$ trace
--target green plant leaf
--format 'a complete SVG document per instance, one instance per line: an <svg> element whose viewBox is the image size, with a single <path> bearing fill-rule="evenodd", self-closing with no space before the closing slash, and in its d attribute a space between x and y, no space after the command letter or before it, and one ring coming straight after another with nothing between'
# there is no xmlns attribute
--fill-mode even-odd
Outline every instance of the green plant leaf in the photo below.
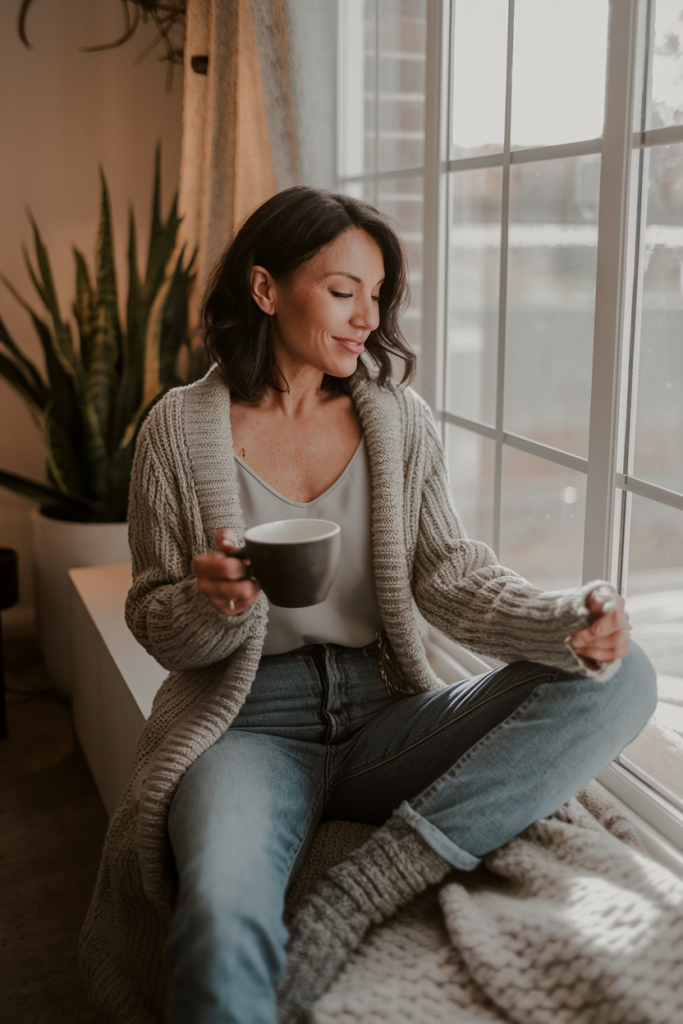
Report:
<svg viewBox="0 0 683 1024"><path fill-rule="evenodd" d="M117 304L117 294L109 197L105 176L100 170L101 190L100 218L96 256L96 297L95 324L92 340L90 363L88 377L88 396L95 410L103 438L108 451L112 448L110 431L112 415L118 387L120 350L120 328Z"/></svg>
<svg viewBox="0 0 683 1024"><path fill-rule="evenodd" d="M148 308L144 298L143 288L138 269L135 219L132 208L129 212L129 233L128 256L129 284L128 290L125 353L117 399L112 440L118 446L130 420L141 401L144 364L144 347Z"/></svg>
<svg viewBox="0 0 683 1024"><path fill-rule="evenodd" d="M27 404L36 423L41 424L44 405L41 401L41 395L36 394L33 383L27 377L18 364L0 353L0 377L5 379Z"/></svg>
<svg viewBox="0 0 683 1024"><path fill-rule="evenodd" d="M96 253L96 301L98 306L104 306L109 310L111 319L117 331L120 330L118 314L116 273L115 269L109 193L106 179L102 170L100 170L101 191L100 216Z"/></svg>
<svg viewBox="0 0 683 1024"><path fill-rule="evenodd" d="M81 361L86 374L89 370L92 362L93 337L96 323L96 297L90 281L86 263L81 253L75 247L73 251L76 263L76 300L72 306L79 330L80 350Z"/></svg>
<svg viewBox="0 0 683 1024"><path fill-rule="evenodd" d="M89 497L87 480L82 464L74 455L74 437L65 428L63 423L55 413L55 405L50 403L45 413L44 429L48 467L52 478L62 495L75 495L79 497ZM77 441L76 453L80 446Z"/></svg>
<svg viewBox="0 0 683 1024"><path fill-rule="evenodd" d="M105 439L109 434L113 400L115 396L118 380L116 365L118 355L117 332L109 311L106 307L98 305L96 324L93 337L92 356L88 378L88 396L96 413L100 431Z"/></svg>
<svg viewBox="0 0 683 1024"><path fill-rule="evenodd" d="M47 400L47 385L33 362L24 355L9 333L3 320L0 317L0 344L4 345L30 384L37 404L42 408Z"/></svg>
<svg viewBox="0 0 683 1024"><path fill-rule="evenodd" d="M142 407L146 406L163 390L164 384L160 377L162 335L164 324L164 308L167 296L171 287L172 277L165 280L160 288L150 311L145 340L145 354L143 384Z"/></svg>
<svg viewBox="0 0 683 1024"><path fill-rule="evenodd" d="M28 313L33 323L42 347L48 376L48 390L52 401L60 405L64 422L70 424L72 429L78 420L74 388L75 374L68 361L64 359L48 326L39 317L7 278L0 274L0 278L16 300ZM47 404L47 397L43 407Z"/></svg>
<svg viewBox="0 0 683 1024"><path fill-rule="evenodd" d="M161 335L159 342L159 378L165 389L180 384L177 373L178 354L182 345L189 345L188 317L189 289L194 276L191 272L194 256L187 268L183 268L184 254L184 246L177 259L163 307Z"/></svg>
<svg viewBox="0 0 683 1024"><path fill-rule="evenodd" d="M36 256L41 277L39 281L29 260L27 260L28 268L35 286L51 316L53 324L54 338L56 342L56 352L67 373L73 373L75 369L75 356L70 325L62 320L47 251L37 226L31 215L29 216L33 231Z"/></svg>
<svg viewBox="0 0 683 1024"><path fill-rule="evenodd" d="M64 497L60 491L47 485L36 482L22 476L0 469L0 486L1 486L30 499L41 502L60 500Z"/></svg>
<svg viewBox="0 0 683 1024"><path fill-rule="evenodd" d="M167 222L164 224L161 215L161 158L160 145L157 145L155 156L154 191L148 257L144 287L144 292L147 303L151 305L164 279L168 263L174 252L180 219L177 214L177 192L174 197Z"/></svg>

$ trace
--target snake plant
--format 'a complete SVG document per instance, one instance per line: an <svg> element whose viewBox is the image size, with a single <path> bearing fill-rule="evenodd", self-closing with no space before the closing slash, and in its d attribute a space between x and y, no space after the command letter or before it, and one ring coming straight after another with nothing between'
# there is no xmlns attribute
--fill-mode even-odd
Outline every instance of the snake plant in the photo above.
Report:
<svg viewBox="0 0 683 1024"><path fill-rule="evenodd" d="M138 271L135 220L131 209L129 220L128 262L129 284L124 318L119 313L109 195L106 180L101 171L101 201L94 274L91 278L83 255L75 249L75 297L72 309L79 342L75 346L70 322L61 315L46 247L32 218L35 265L26 254L28 270L45 313L39 315L2 274L4 284L29 315L42 346L46 375L21 351L0 317L0 373L25 401L42 434L46 448L49 486L0 469L0 485L40 502L52 517L93 522L114 522L126 520L128 490L135 443L140 424L155 402L170 388L180 383L177 367L181 346L189 345L188 294L193 279L192 260L185 261L184 249L174 257L179 223L175 198L165 223L160 210L160 155L157 149L150 239L144 279Z"/></svg>

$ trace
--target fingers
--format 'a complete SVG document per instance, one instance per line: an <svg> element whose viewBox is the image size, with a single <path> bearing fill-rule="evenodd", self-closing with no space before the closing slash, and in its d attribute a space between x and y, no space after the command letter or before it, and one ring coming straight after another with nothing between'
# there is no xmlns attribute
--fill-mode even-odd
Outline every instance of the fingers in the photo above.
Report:
<svg viewBox="0 0 683 1024"><path fill-rule="evenodd" d="M215 580L197 577L197 587L200 593L207 597L211 602L222 614L229 615L239 614L254 603L260 592L260 586L253 580L247 580L232 582L221 580Z"/></svg>
<svg viewBox="0 0 683 1024"><path fill-rule="evenodd" d="M566 638L565 642L579 657L607 662L628 656L629 646L628 635L631 629L628 615L625 610L625 600L611 587L601 586L589 594L586 600L586 606L593 620L590 626Z"/></svg>
<svg viewBox="0 0 683 1024"><path fill-rule="evenodd" d="M244 574L248 572L248 564L241 559L233 558L219 552L209 552L195 558L193 562L193 570L197 578L197 589L213 603L218 610L227 615L238 614L253 604L260 592L260 585L255 581ZM234 538L225 538L222 542L227 550L234 545Z"/></svg>
<svg viewBox="0 0 683 1024"><path fill-rule="evenodd" d="M226 580L239 581L249 578L248 562L238 558L231 558L218 552L210 552L196 557L193 562L193 570L198 577L216 580Z"/></svg>
<svg viewBox="0 0 683 1024"><path fill-rule="evenodd" d="M591 616L597 616L614 611L623 610L625 602L622 596L614 589L606 585L602 585L591 592L586 599L586 606Z"/></svg>
<svg viewBox="0 0 683 1024"><path fill-rule="evenodd" d="M232 531L226 528L222 528L217 531L216 537L217 549L226 551L237 546L237 541Z"/></svg>
<svg viewBox="0 0 683 1024"><path fill-rule="evenodd" d="M628 614L623 610L606 613L598 619L589 627L574 634L566 639L572 641L572 645L577 644L583 646L596 643L604 639L618 634L630 632L631 628Z"/></svg>
<svg viewBox="0 0 683 1024"><path fill-rule="evenodd" d="M567 643L575 653L581 657L598 661L609 662L626 657L629 652L628 632L620 632L609 637L600 642L585 644L577 643L572 639Z"/></svg>

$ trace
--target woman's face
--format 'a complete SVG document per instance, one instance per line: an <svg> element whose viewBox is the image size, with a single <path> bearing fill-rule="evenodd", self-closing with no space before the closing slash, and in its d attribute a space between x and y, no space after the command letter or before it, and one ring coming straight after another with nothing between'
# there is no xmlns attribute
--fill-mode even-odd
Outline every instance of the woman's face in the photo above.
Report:
<svg viewBox="0 0 683 1024"><path fill-rule="evenodd" d="M288 283L277 283L264 268L254 267L252 274L252 292L260 307L272 317L271 328L276 360L296 369L310 368L337 377L346 378L354 372L368 336L379 324L379 294L384 275L383 255L379 245L363 230L350 227L299 268Z"/></svg>

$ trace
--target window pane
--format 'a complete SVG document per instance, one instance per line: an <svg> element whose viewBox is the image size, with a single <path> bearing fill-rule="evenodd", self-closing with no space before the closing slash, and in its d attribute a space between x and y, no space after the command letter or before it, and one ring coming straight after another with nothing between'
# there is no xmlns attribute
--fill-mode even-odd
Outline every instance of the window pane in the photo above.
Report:
<svg viewBox="0 0 683 1024"><path fill-rule="evenodd" d="M451 229L449 243L448 276L448 310L446 408L457 415L491 424L495 423L495 396L498 334L502 173L500 167L456 173L450 176Z"/></svg>
<svg viewBox="0 0 683 1024"><path fill-rule="evenodd" d="M655 33L652 72L652 100L649 127L654 128L675 125L683 123L683 21L681 17L683 13L683 3L679 0L656 0Z"/></svg>
<svg viewBox="0 0 683 1024"><path fill-rule="evenodd" d="M381 0L381 143L380 166L382 170L395 170L400 168L421 166L424 162L425 45L426 29L426 0Z"/></svg>
<svg viewBox="0 0 683 1024"><path fill-rule="evenodd" d="M364 39L364 133L364 169L368 172L376 170L377 100L377 49L378 21L377 0L365 0L363 25Z"/></svg>
<svg viewBox="0 0 683 1024"><path fill-rule="evenodd" d="M453 156L458 157L477 155L502 150L504 141L508 14L508 0L459 0L454 6L454 22L452 72L452 136Z"/></svg>
<svg viewBox="0 0 683 1024"><path fill-rule="evenodd" d="M339 121L339 173L341 177L371 172L375 169L376 73L376 26L377 0L340 0L339 91L338 117Z"/></svg>
<svg viewBox="0 0 683 1024"><path fill-rule="evenodd" d="M543 589L556 589L581 585L586 479L585 475L522 452L504 446L503 461L500 561L518 572Z"/></svg>
<svg viewBox="0 0 683 1024"><path fill-rule="evenodd" d="M607 42L608 0L515 0L511 140L513 148L567 143L601 136L603 127Z"/></svg>
<svg viewBox="0 0 683 1024"><path fill-rule="evenodd" d="M511 167L505 382L505 429L582 456L587 455L590 403L596 272L598 197L600 169L600 156L587 156L518 165Z"/></svg>
<svg viewBox="0 0 683 1024"><path fill-rule="evenodd" d="M493 541L493 486L495 459L495 442L469 431L446 423L446 447L450 485L455 507L467 533L471 539L483 541L491 546Z"/></svg>
<svg viewBox="0 0 683 1024"><path fill-rule="evenodd" d="M634 474L672 490L683 491L683 145L654 148L649 155L649 182L645 236L642 314L635 428Z"/></svg>
<svg viewBox="0 0 683 1024"><path fill-rule="evenodd" d="M633 627L633 638L643 647L657 669L659 700L654 717L635 742L625 749L624 754L669 790L683 798L683 512L634 495L631 499L631 531L627 585L627 607Z"/></svg>
<svg viewBox="0 0 683 1024"><path fill-rule="evenodd" d="M407 339L415 351L419 353L421 337L422 260L423 204L423 177L419 176L380 181L377 204L381 210L391 217L406 247L409 265L410 304L402 319L402 328Z"/></svg>

